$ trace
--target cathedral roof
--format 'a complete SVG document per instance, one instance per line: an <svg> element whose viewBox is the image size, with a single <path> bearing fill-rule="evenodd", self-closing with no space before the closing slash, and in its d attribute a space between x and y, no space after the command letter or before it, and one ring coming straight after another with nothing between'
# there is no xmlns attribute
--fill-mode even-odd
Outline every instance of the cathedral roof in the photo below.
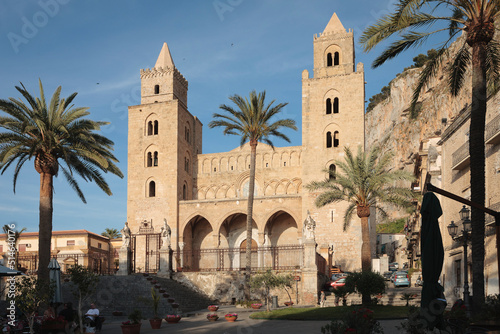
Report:
<svg viewBox="0 0 500 334"><path fill-rule="evenodd" d="M338 17L336 13L334 13L331 18L324 30L324 33L333 32L346 32L346 31Z"/></svg>
<svg viewBox="0 0 500 334"><path fill-rule="evenodd" d="M175 66L172 59L167 43L164 43L158 58L155 65L155 69L160 67L165 69L168 68L174 68Z"/></svg>

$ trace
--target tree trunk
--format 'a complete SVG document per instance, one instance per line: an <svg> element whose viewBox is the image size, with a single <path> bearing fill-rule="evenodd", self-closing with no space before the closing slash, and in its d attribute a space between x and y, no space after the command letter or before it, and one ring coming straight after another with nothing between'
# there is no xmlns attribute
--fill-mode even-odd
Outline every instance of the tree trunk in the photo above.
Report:
<svg viewBox="0 0 500 334"><path fill-rule="evenodd" d="M486 42L480 42L473 45L472 50L472 99L470 123L469 149L470 157L470 169L471 201L483 206L485 205L485 146L484 142L485 120L487 103L486 76ZM485 213L481 210L471 207L472 236L471 234L472 245L473 299L473 304L477 312L484 305L485 299L484 272L484 266L485 248L484 244L485 232Z"/></svg>
<svg viewBox="0 0 500 334"><path fill-rule="evenodd" d="M250 300L250 283L251 269L252 233L253 211L254 192L255 184L255 176L256 154L257 140L250 140L251 154L250 169L249 184L248 195L247 218L246 248L246 259L245 282L245 296L246 300Z"/></svg>
<svg viewBox="0 0 500 334"><path fill-rule="evenodd" d="M46 282L49 282L49 271L48 266L50 261L51 251L52 216L53 214L53 174L42 172L40 175L40 193L39 216L39 245L38 252L39 256L38 277Z"/></svg>
<svg viewBox="0 0 500 334"><path fill-rule="evenodd" d="M360 219L361 217L361 222L362 244L361 253L362 271L367 272L371 271L371 259L370 238L369 229L368 218L370 214L370 206L357 205L357 214ZM371 301L371 296L368 294L362 294L362 305L369 305Z"/></svg>

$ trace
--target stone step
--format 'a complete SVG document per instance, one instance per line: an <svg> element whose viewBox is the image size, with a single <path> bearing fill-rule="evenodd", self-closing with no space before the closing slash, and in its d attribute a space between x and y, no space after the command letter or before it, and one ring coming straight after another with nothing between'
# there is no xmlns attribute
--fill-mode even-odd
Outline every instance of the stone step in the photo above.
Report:
<svg viewBox="0 0 500 334"><path fill-rule="evenodd" d="M135 309L139 309L142 313L144 318L149 318L153 317L153 309L151 291L153 285L143 275L135 274L137 275L119 276L101 276L96 288L95 293L83 303L82 311L86 312L91 302L94 302L102 315L106 317L111 317L113 311L122 311L125 317ZM167 299L161 296L158 311L158 316L163 317L168 314L191 312L197 310L204 309L213 302L205 296L202 295L175 281L169 279L153 276L160 286L163 289L179 304L179 308L174 309ZM75 310L78 304L78 299L72 294L73 286L72 282L65 282L62 284L63 296L65 302L71 301Z"/></svg>
<svg viewBox="0 0 500 334"><path fill-rule="evenodd" d="M406 300L401 300L402 294L391 294L389 295L384 295L379 299L378 304L383 305L402 306L406 306ZM357 305L361 304L362 300L361 295L357 294L347 296L347 305ZM336 306L335 303L335 294L327 295L325 301L325 306L328 307ZM409 305L419 306L421 301L419 293L417 297L409 301Z"/></svg>

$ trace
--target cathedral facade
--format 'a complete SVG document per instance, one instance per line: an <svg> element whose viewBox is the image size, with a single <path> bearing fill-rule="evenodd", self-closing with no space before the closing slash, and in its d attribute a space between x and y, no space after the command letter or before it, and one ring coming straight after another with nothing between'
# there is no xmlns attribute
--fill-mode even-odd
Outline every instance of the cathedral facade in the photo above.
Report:
<svg viewBox="0 0 500 334"><path fill-rule="evenodd" d="M202 147L203 125L193 112L189 111L187 99L188 83L175 66L165 42L154 68L141 70L141 105L129 106L128 151L128 189L127 218L132 234L131 246L134 271L159 271L159 249L163 246L159 232L166 219L171 230L172 270L194 271L237 270L245 266L242 253L246 246L246 213L249 177L250 149L248 144L228 152L203 154ZM336 170L334 160L343 160L345 145L355 150L359 145L364 146L364 64L355 64L354 39L352 29L347 31L334 13L323 33L313 36L314 68L311 74L306 69L302 73L302 146L272 148L260 142L257 147L255 199L253 215L252 268L299 269L304 266L303 237L303 224L309 214L314 221L318 271L334 264L349 272L360 268L361 234L359 220L356 216L347 231L343 231L343 217L348 203L338 203L319 208L313 204L317 194L308 191L304 185L329 176L324 170Z"/></svg>

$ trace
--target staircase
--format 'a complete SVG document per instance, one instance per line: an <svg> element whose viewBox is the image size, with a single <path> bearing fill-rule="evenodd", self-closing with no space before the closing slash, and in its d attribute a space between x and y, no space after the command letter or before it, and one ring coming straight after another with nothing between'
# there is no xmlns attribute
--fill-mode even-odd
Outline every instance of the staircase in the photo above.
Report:
<svg viewBox="0 0 500 334"><path fill-rule="evenodd" d="M101 315L107 317L112 316L112 311L121 311L125 317L135 309L140 309L144 318L149 318L153 317L153 310L151 292L151 288L155 286L142 275L136 274L137 275L119 276L101 276L95 292L83 306L83 312L86 312L91 301L96 303ZM158 310L158 316L163 317L168 314L173 314L191 312L197 310L206 309L208 305L214 303L208 297L204 296L173 280L152 276L166 293L170 295L168 298L173 299L175 303L179 304L179 308L173 308L171 303L157 291L161 297ZM73 284L69 282L62 283L63 297L64 302L72 301L74 309L78 304L78 300L72 295L72 288Z"/></svg>

